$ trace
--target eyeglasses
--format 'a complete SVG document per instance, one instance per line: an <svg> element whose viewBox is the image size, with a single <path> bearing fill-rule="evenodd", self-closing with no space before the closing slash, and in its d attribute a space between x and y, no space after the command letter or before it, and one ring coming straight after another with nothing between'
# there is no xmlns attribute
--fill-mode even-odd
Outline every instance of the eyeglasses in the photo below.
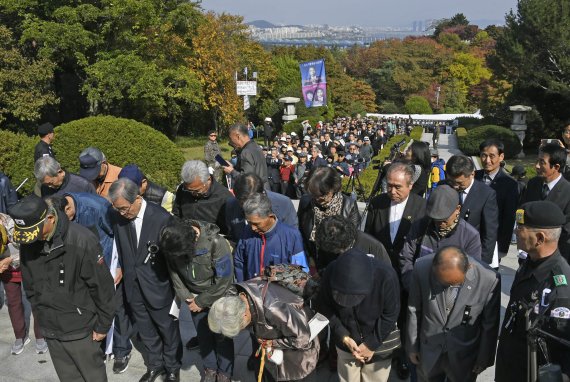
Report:
<svg viewBox="0 0 570 382"><path fill-rule="evenodd" d="M121 215L123 216L128 214L129 213L131 208L134 203L130 204L128 205L130 206L118 207L114 206L116 205L112 205L115 210Z"/></svg>
<svg viewBox="0 0 570 382"><path fill-rule="evenodd" d="M204 195L207 193L207 187L210 182L210 179L207 179L209 180L205 183L202 183L202 185L200 187L192 189L188 188L187 183L184 187L186 191L195 196L199 196Z"/></svg>
<svg viewBox="0 0 570 382"><path fill-rule="evenodd" d="M211 134L208 136L213 137L217 137L217 134Z"/></svg>

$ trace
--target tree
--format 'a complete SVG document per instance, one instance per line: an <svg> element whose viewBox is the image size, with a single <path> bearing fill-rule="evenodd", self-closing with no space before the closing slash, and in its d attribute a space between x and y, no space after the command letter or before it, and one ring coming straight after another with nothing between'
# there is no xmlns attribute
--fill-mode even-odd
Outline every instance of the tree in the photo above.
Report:
<svg viewBox="0 0 570 382"><path fill-rule="evenodd" d="M516 12L511 11L506 18L506 28L497 36L496 54L492 62L499 77L513 84L511 100L536 106L544 121L548 132L554 134L560 125L560 121L570 117L570 43L570 3L566 0L519 0Z"/></svg>
<svg viewBox="0 0 570 382"><path fill-rule="evenodd" d="M411 96L406 102L405 107L406 113L415 114L434 114L430 106L428 100L421 96Z"/></svg>
<svg viewBox="0 0 570 382"><path fill-rule="evenodd" d="M18 48L9 29L0 25L0 123L7 120L12 124L39 121L42 109L49 105L54 105L59 101L52 90L53 84L52 80L55 66L48 58L30 59L26 58Z"/></svg>
<svg viewBox="0 0 570 382"><path fill-rule="evenodd" d="M59 109L60 122L82 117L87 114L110 113L120 116L135 118L169 133L175 136L182 119L202 105L201 88L196 75L187 67L185 59L190 55L193 34L204 19L200 10L196 5L182 0L168 0L159 2L152 0L135 0L77 2L70 0L53 1L17 0L3 0L0 6L0 15L7 20L25 54L32 59L45 59L53 61L57 66L54 79L56 93L63 101Z"/></svg>
<svg viewBox="0 0 570 382"><path fill-rule="evenodd" d="M443 19L439 20L434 23L434 32L433 36L437 38L440 34L448 28L459 26L469 26L469 21L463 13L459 13L455 15L450 19Z"/></svg>
<svg viewBox="0 0 570 382"><path fill-rule="evenodd" d="M193 55L187 59L189 67L196 71L205 96L203 107L211 113L212 126L217 129L219 123L225 126L244 120L243 101L241 97L237 96L235 89L235 72L241 73L244 67L248 67L251 72L255 71L259 72L258 86L265 87L265 91L270 91L274 82L275 70L266 63L270 62L268 53L264 51L260 45L249 38L246 32L247 27L242 23L242 17L225 14L217 15L208 12L205 16L206 22L198 27L197 32L192 41Z"/></svg>

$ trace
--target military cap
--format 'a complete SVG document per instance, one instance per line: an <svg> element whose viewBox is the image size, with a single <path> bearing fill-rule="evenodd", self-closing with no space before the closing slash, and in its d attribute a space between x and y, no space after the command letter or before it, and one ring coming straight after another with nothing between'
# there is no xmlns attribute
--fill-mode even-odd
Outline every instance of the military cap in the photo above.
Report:
<svg viewBox="0 0 570 382"><path fill-rule="evenodd" d="M516 212L516 221L518 225L522 225L534 228L544 228L546 229L562 227L566 222L565 216L560 208L555 204L549 201L534 201L523 204Z"/></svg>

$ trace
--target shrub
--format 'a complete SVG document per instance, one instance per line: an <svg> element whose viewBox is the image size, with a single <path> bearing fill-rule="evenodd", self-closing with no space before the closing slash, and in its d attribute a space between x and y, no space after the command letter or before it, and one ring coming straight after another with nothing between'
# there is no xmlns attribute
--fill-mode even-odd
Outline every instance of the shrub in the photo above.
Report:
<svg viewBox="0 0 570 382"><path fill-rule="evenodd" d="M520 142L514 132L509 129L500 126L492 125L483 126L477 127L467 131L464 136L463 133L459 134L459 128L457 136L459 149L466 155L479 155L479 146L485 139L492 138L502 141L505 147L505 159L511 158L520 152L521 148Z"/></svg>
<svg viewBox="0 0 570 382"><path fill-rule="evenodd" d="M57 158L63 167L72 172L79 172L78 156L83 149L89 146L97 147L104 153L110 163L121 167L129 163L136 163L150 180L173 190L179 182L179 173L184 160L180 149L164 135L151 127L136 121L108 116L95 116L73 121L60 126L55 130L56 138L54 144Z"/></svg>
<svg viewBox="0 0 570 382"><path fill-rule="evenodd" d="M467 131L466 128L462 127L460 127L456 129L456 134L459 140L460 137L465 137L467 135Z"/></svg>
<svg viewBox="0 0 570 382"><path fill-rule="evenodd" d="M419 96L412 96L405 102L405 107L406 113L413 114L434 114L430 106L428 101L425 97Z"/></svg>
<svg viewBox="0 0 570 382"><path fill-rule="evenodd" d="M17 134L10 131L0 130L0 140L2 143L2 148L0 151L0 171L4 172L11 180L14 187L17 187L24 179L29 178L25 185L18 191L22 194L29 194L33 189L36 182L33 173L34 160L33 162L35 145L40 139L36 137L30 137L23 134Z"/></svg>
<svg viewBox="0 0 570 382"><path fill-rule="evenodd" d="M461 117L457 118L458 122L458 126L463 127L467 130L468 130L485 125L490 125L495 124L497 123L496 119L495 119L491 117L485 117L482 119L480 119L472 117Z"/></svg>

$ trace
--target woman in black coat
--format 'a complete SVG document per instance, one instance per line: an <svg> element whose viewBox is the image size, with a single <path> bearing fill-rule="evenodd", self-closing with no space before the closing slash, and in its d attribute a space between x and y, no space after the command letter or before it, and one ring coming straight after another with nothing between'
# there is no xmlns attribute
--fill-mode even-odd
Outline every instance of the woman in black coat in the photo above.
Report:
<svg viewBox="0 0 570 382"><path fill-rule="evenodd" d="M431 158L428 143L421 141L414 141L409 147L406 152L406 158L413 164L416 171L420 171L420 173L413 185L411 192L415 193L423 197L425 194L427 188L431 165Z"/></svg>
<svg viewBox="0 0 570 382"><path fill-rule="evenodd" d="M326 167L316 167L311 170L306 181L305 186L307 193L301 197L298 210L299 226L303 239L306 252L310 257L313 265L316 254L315 236L317 228L326 217L341 215L351 221L355 227L359 227L361 218L356 201L349 196L345 195L341 192L341 178L339 173L332 168Z"/></svg>

